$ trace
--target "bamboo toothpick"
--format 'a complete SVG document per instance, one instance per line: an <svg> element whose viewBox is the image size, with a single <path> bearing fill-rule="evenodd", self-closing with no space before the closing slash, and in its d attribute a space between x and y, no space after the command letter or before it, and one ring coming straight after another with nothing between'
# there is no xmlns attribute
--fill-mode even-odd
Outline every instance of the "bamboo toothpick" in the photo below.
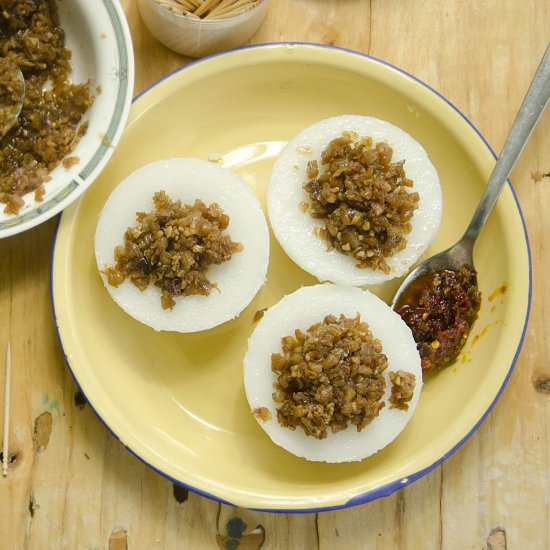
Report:
<svg viewBox="0 0 550 550"><path fill-rule="evenodd" d="M202 19L220 19L239 15L259 4L260 0L155 0L159 5L171 11L180 15L191 16Z"/></svg>
<svg viewBox="0 0 550 550"><path fill-rule="evenodd" d="M2 466L2 473L4 477L8 475L8 463L9 459L8 455L9 425L10 392L11 364L11 352L10 343L8 340L6 356L5 390L4 411L3 438L3 442L2 451L3 455Z"/></svg>
<svg viewBox="0 0 550 550"><path fill-rule="evenodd" d="M194 12L194 14L200 17L207 13L207 12L211 12L220 2L222 0L206 0L202 2L202 3Z"/></svg>
<svg viewBox="0 0 550 550"><path fill-rule="evenodd" d="M244 8L251 7L255 4L252 0L235 0L224 7L220 4L217 9L213 10L211 13L212 16L223 16L228 17L239 14L237 12L241 11L243 7Z"/></svg>

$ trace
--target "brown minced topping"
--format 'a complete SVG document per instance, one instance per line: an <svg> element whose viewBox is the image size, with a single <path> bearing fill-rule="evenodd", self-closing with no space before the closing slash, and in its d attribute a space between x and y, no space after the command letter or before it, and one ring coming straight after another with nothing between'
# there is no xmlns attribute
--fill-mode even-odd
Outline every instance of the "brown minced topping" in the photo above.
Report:
<svg viewBox="0 0 550 550"><path fill-rule="evenodd" d="M25 86L20 76L21 74L17 66L6 58L0 58L0 138L13 126L19 113L23 98Z"/></svg>
<svg viewBox="0 0 550 550"><path fill-rule="evenodd" d="M411 373L400 370L389 372L389 376L392 386L389 401L391 405L390 409L396 408L405 411L407 411L409 407L408 403L410 402L413 396L416 380L415 375Z"/></svg>
<svg viewBox="0 0 550 550"><path fill-rule="evenodd" d="M280 424L293 430L300 426L306 434L319 439L326 439L329 430L333 433L346 429L351 422L359 432L374 419L385 405L383 398L386 387L384 372L389 365L379 340L374 338L367 323L362 322L358 313L354 319L331 315L326 316L323 321L312 326L304 333L297 328L294 336L282 337L282 353L272 354L271 362L272 370L277 376L273 398L277 405L277 417Z"/></svg>
<svg viewBox="0 0 550 550"><path fill-rule="evenodd" d="M311 201L310 216L324 220L325 226L319 233L327 242L329 249L335 248L357 260L357 267L374 269L389 273L391 268L385 260L406 247L407 241L405 237L411 230L410 222L419 202L419 193L409 191L414 183L405 176L404 161L392 162L393 150L387 143L381 142L374 145L370 137L359 137L355 132L344 132L342 136L331 141L321 155L321 163L324 169L320 172L317 160L309 161L307 167L308 180L303 186L308 193Z"/></svg>
<svg viewBox="0 0 550 550"><path fill-rule="evenodd" d="M253 416L260 420L264 422L271 420L271 412L265 407L260 407L253 409L251 412Z"/></svg>
<svg viewBox="0 0 550 550"><path fill-rule="evenodd" d="M38 201L44 193L43 183L50 179L48 174L72 151L88 127L82 117L94 100L87 83L78 85L69 82L71 52L64 46L65 34L59 22L55 0L3 0L0 15L0 55L19 67L25 79L25 94L18 122L0 141L0 203L6 204L4 213L16 214L24 204L22 196L31 191L37 191L35 197Z"/></svg>
<svg viewBox="0 0 550 550"><path fill-rule="evenodd" d="M464 267L457 271L446 270L440 271L432 271L414 281L400 298L396 310L410 328L417 345L424 373L444 366L456 359L468 336L472 326L478 315L481 303L481 294L478 289L476 272L468 267Z"/></svg>
<svg viewBox="0 0 550 550"><path fill-rule="evenodd" d="M135 215L139 225L127 229L124 235L124 245L116 247L114 253L116 265L108 267L104 270L109 284L116 287L127 278L142 291L152 284L161 289L161 304L163 309L172 309L176 303L173 297L180 296L201 295L208 296L213 288L217 288L215 283L211 283L206 274L207 268L213 264L221 264L231 259L232 254L243 250L242 244L233 242L226 232L230 220L217 203L207 205L198 198L193 205L184 205L179 201L172 201L163 190L154 194L153 198L155 210L149 213L139 212Z"/></svg>

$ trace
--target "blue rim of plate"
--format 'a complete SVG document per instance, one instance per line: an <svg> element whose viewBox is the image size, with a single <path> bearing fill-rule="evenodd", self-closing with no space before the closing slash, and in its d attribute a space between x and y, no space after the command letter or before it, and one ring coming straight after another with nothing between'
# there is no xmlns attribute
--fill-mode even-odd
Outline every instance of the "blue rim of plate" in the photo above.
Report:
<svg viewBox="0 0 550 550"><path fill-rule="evenodd" d="M133 86L133 60L129 54L132 47L130 33L121 8L117 0L101 0L109 17L116 41L117 47L117 53L116 66L111 69L117 80L116 98L114 108L105 135L97 149L76 177L61 189L52 197L20 215L12 217L0 222L0 236L2 230L16 227L29 222L28 229L48 219L60 211L60 204L76 191L75 199L82 193L86 186L85 181L92 173L100 174L98 168L107 155L109 158L113 146L121 135L129 109L126 105L127 94L132 91L128 89ZM40 222L36 219L47 213ZM8 236L14 234L10 232Z"/></svg>
<svg viewBox="0 0 550 550"><path fill-rule="evenodd" d="M496 404L508 382L513 371L524 341L531 308L532 292L532 260L527 230L520 204L511 182L507 180L508 187L512 193L521 220L528 258L528 278L529 282L527 308L522 333L514 356L506 376L494 399L485 412L469 432L443 456L427 467L403 479L396 480L351 498L345 504L325 507L294 509L249 508L251 510L264 512L293 514L300 513L312 513L333 511L351 507L389 496L398 490L407 486L430 472L456 452L473 434L481 425ZM236 51L270 47L293 46L302 46L336 50L366 58L398 72L422 85L441 99L463 118L466 123L472 128L496 160L496 155L484 137L468 118L453 104L436 90L415 76L385 61L361 52L336 46L304 42L276 42L251 45L216 53L189 63L174 70L144 89L133 98L132 103L167 79L189 67ZM86 396L73 371L63 346L58 325L53 294L53 261L59 226L62 217L59 217L55 229L51 252L50 269L50 297L57 337L67 365L75 383L94 412L110 433L120 442L119 437L93 407ZM173 483L212 500L231 506L239 506L213 494L206 492L173 477L152 465L123 443L125 448L142 462L156 472Z"/></svg>

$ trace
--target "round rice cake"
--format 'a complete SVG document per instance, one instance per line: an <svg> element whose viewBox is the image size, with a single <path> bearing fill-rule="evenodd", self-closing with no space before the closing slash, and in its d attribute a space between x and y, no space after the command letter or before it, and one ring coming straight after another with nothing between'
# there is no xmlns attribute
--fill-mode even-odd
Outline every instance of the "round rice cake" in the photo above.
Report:
<svg viewBox="0 0 550 550"><path fill-rule="evenodd" d="M312 461L321 461L335 463L361 460L375 453L392 442L405 427L414 412L420 396L422 381L420 358L411 331L398 315L385 303L369 291L354 287L325 283L300 289L285 297L265 312L248 341L248 349L244 359L244 382L247 399L253 412L261 411L265 414L254 414L258 422L274 443L294 454ZM329 431L325 439L318 439L306 433L300 426L293 430L280 424L277 417L277 404L273 398L277 376L272 370L272 354L281 352L281 338L295 334L296 329L306 332L311 326L322 321L328 315L354 317L359 313L362 321L367 323L372 334L382 345L382 351L387 357L388 367L383 373L386 383L385 393L382 398L385 405L376 417L359 432L352 423L344 430L333 433ZM414 391L406 410L391 407L389 400L391 393L390 374L399 371L410 373L415 377Z"/></svg>
<svg viewBox="0 0 550 550"><path fill-rule="evenodd" d="M289 257L303 269L323 281L360 286L378 284L390 279L404 275L419 258L434 239L440 225L442 210L442 193L437 172L423 147L407 133L390 123L373 117L354 115L343 115L322 120L304 129L287 144L276 161L272 173L267 192L268 217L275 236ZM407 247L385 258L389 268L389 273L365 267L357 268L357 259L334 248L328 249L326 240L318 235L324 227L324 219L314 219L303 205L310 204L310 197L302 185L308 181L307 162L316 160L321 171L321 153L332 140L341 136L345 132L355 133L360 137L371 137L374 144L385 141L393 150L392 163L405 160L404 167L407 179L412 180L414 184L411 190L419 195L418 209L414 211L411 222L412 230L405 235Z"/></svg>
<svg viewBox="0 0 550 550"><path fill-rule="evenodd" d="M95 236L95 253L98 268L106 288L115 302L134 318L158 331L194 332L209 329L234 318L249 304L265 281L269 256L269 235L266 221L258 199L240 176L227 169L203 160L192 158L174 158L155 162L133 172L114 189L100 213ZM127 228L136 226L136 213L153 211L153 193L163 190L174 201L179 199L184 204L193 204L198 198L208 205L216 202L230 218L227 231L232 241L242 244L243 250L233 254L230 260L219 265L210 265L207 270L208 279L216 285L208 296L196 295L177 297L174 309L162 309L160 300L161 290L151 283L143 292L127 279L117 287L108 284L105 269L115 263L114 252L116 246L123 244L123 237Z"/></svg>

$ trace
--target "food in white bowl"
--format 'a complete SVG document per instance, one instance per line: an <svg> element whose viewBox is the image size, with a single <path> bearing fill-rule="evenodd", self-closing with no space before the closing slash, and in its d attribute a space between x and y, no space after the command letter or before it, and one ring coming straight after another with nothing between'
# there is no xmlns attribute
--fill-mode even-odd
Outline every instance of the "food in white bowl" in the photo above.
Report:
<svg viewBox="0 0 550 550"><path fill-rule="evenodd" d="M2 18L6 31L0 37L0 44L5 60L21 70L24 79L22 108L9 132L2 137L0 151L0 202L5 204L4 214L17 214L25 203L22 196L33 191L38 202L45 193L44 183L49 180L49 172L63 161L67 165L78 162L78 157L68 157L87 130L87 123L84 117L94 98L88 83L74 84L68 79L71 71L70 52L64 45L64 33L59 27L56 4L43 0L35 3L25 3L10 1L3 7ZM28 44L35 44L31 51Z"/></svg>
<svg viewBox="0 0 550 550"><path fill-rule="evenodd" d="M376 284L404 275L432 242L440 225L442 210L442 193L437 173L426 152L420 144L404 131L388 122L368 116L344 115L323 120L304 129L287 144L275 163L268 188L268 216L276 238L293 261L320 280L359 286Z"/></svg>
<svg viewBox="0 0 550 550"><path fill-rule="evenodd" d="M133 57L130 37L124 14L117 0L106 0L98 5L84 0L74 0L69 3L43 0L22 3L16 0L7 0L3 5L1 17L3 31L0 43L4 56L21 69L25 82L24 103L16 123L1 141L0 166L0 238L23 231L38 224L52 216L78 197L95 179L112 153L124 128L130 107L133 84ZM31 55L27 44L34 44Z"/></svg>
<svg viewBox="0 0 550 550"><path fill-rule="evenodd" d="M422 385L420 358L410 330L397 314L375 295L361 288L326 283L297 290L267 310L250 337L244 361L244 381L247 398L253 415L275 444L306 460L336 463L362 460L390 444L406 426L417 405Z"/></svg>
<svg viewBox="0 0 550 550"><path fill-rule="evenodd" d="M98 268L106 288L115 302L131 316L158 331L193 332L210 329L234 318L249 304L265 281L269 256L269 235L265 218L258 200L248 185L237 174L207 161L191 158L173 158L152 163L133 172L113 190L100 213L95 236L95 254Z"/></svg>

